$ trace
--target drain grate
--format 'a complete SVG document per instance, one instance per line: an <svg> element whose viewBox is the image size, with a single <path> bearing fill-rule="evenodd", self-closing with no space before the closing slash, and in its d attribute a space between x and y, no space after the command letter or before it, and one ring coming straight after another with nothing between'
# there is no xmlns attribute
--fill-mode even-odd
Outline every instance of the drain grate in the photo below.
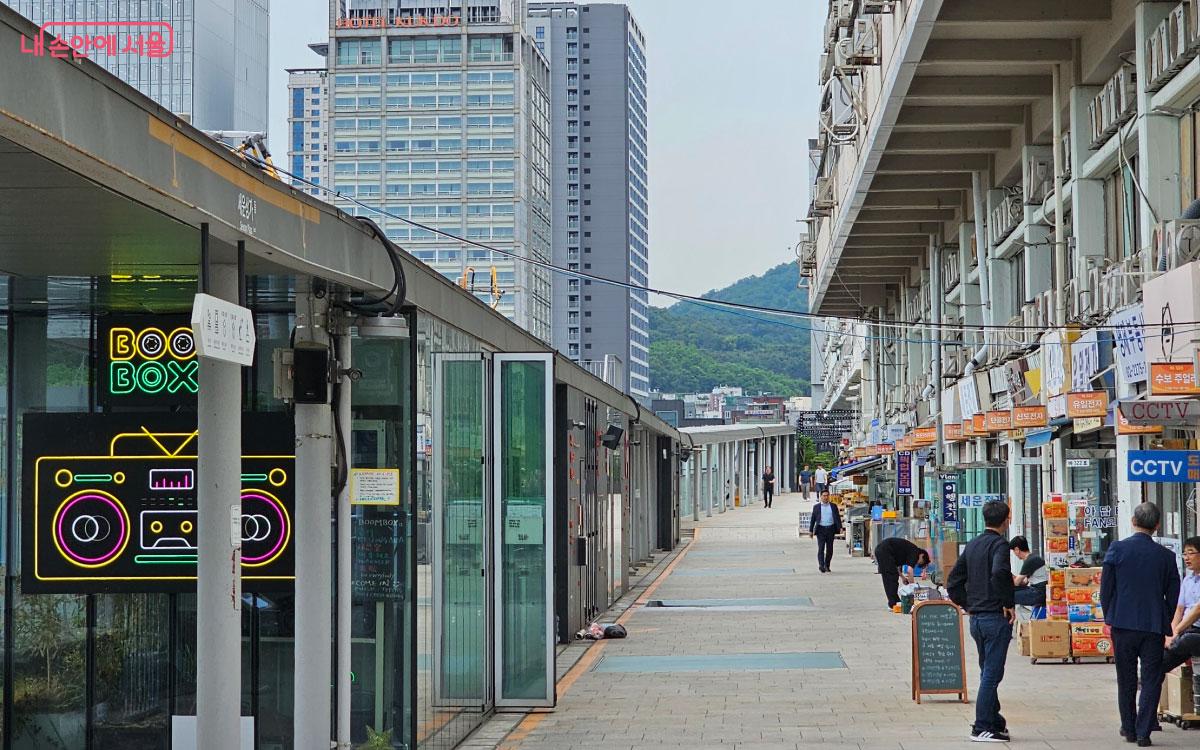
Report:
<svg viewBox="0 0 1200 750"><path fill-rule="evenodd" d="M807 609L813 606L811 598L807 597L787 597L781 598L708 599L692 599L648 600L644 606L650 608L709 609L736 611L744 611L768 609Z"/></svg>
<svg viewBox="0 0 1200 750"><path fill-rule="evenodd" d="M659 656L620 656L606 655L593 666L592 672L629 673L706 672L733 672L828 669L846 669L845 664L839 652L793 652L789 653L751 653Z"/></svg>

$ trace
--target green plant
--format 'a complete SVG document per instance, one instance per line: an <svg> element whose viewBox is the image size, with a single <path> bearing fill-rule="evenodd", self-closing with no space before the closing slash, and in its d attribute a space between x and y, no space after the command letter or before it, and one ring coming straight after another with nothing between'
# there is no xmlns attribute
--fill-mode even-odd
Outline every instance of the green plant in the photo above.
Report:
<svg viewBox="0 0 1200 750"><path fill-rule="evenodd" d="M392 750L392 730L388 730L379 732L368 726L366 729L368 738L366 742L359 745L357 750Z"/></svg>

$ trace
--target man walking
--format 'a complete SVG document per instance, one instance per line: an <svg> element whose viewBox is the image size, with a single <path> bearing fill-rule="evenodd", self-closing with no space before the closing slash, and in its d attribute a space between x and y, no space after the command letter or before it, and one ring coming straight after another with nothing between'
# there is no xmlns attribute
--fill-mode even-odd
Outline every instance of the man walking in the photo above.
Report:
<svg viewBox="0 0 1200 750"><path fill-rule="evenodd" d="M831 572L831 563L836 535L842 531L842 521L839 508L830 501L829 493L825 491L820 494L820 501L814 505L810 522L810 538L816 536L818 543L817 557L820 573L826 573Z"/></svg>
<svg viewBox="0 0 1200 750"><path fill-rule="evenodd" d="M1118 701L1121 723L1120 735L1141 747L1150 746L1162 687L1164 656L1164 636L1172 635L1172 617L1180 598L1180 580L1174 555L1151 538L1160 525L1161 511L1154 503L1142 503L1135 508L1133 518L1134 535L1111 544L1104 560L1101 584L1101 604L1106 622L1111 627L1117 676ZM1141 689L1138 703L1139 661Z"/></svg>
<svg viewBox="0 0 1200 750"><path fill-rule="evenodd" d="M929 553L906 539L897 537L882 540L874 549L874 555L887 600L889 609L895 609L900 602L898 591L901 567L907 565L913 567L927 567L931 560Z"/></svg>
<svg viewBox="0 0 1200 750"><path fill-rule="evenodd" d="M1173 638L1169 643L1164 658L1163 670L1164 674L1173 670L1193 658L1200 657L1200 536L1186 539L1183 549L1183 558L1188 572L1182 583L1180 595L1174 618L1172 622Z"/></svg>
<svg viewBox="0 0 1200 750"><path fill-rule="evenodd" d="M1009 554L1009 544L1004 536L1009 523L1010 511L1006 503L990 501L982 508L986 531L967 544L947 580L947 590L952 600L970 614L970 631L977 648L981 673L976 702L976 715L969 739L975 742L1009 742L1007 723L1000 711L998 688L1003 678L1015 615L1014 589Z"/></svg>
<svg viewBox="0 0 1200 750"><path fill-rule="evenodd" d="M818 464L814 474L815 484L815 489L819 496L828 489L828 474L823 466Z"/></svg>
<svg viewBox="0 0 1200 750"><path fill-rule="evenodd" d="M799 475L800 484L803 495L803 499L807 501L809 497L812 486L813 478L813 473L808 464L805 464Z"/></svg>
<svg viewBox="0 0 1200 750"><path fill-rule="evenodd" d="M767 466L761 478L763 485L765 508L771 508L773 498L775 482L775 476L772 467Z"/></svg>

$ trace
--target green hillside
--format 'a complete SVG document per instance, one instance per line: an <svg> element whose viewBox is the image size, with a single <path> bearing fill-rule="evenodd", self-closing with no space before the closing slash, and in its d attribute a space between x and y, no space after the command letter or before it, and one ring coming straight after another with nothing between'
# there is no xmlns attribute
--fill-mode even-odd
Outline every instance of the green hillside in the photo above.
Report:
<svg viewBox="0 0 1200 750"><path fill-rule="evenodd" d="M781 395L807 395L809 391L809 328L805 320L744 311L723 309L692 302L679 302L666 308L651 308L651 332L650 363L652 388L671 393L705 392L718 385L742 386L750 393L763 391ZM704 298L803 312L808 309L805 294L797 288L798 268L795 263L784 263L761 275L745 278L725 288L704 293Z"/></svg>

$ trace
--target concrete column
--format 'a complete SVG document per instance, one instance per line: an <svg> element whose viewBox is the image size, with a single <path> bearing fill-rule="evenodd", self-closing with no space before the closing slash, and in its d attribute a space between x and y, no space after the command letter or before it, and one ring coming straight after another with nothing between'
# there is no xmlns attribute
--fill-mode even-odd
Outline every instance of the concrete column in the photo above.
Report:
<svg viewBox="0 0 1200 750"><path fill-rule="evenodd" d="M198 428L197 601L197 748L240 748L241 682L241 485L241 368L237 364L199 358ZM209 267L207 293L233 303L239 300L239 281L237 265L213 264Z"/></svg>
<svg viewBox="0 0 1200 750"><path fill-rule="evenodd" d="M714 465L714 452L712 444L704 447L705 474L707 479L707 487L705 493L705 505L706 517L712 517L716 487L716 473Z"/></svg>
<svg viewBox="0 0 1200 750"><path fill-rule="evenodd" d="M700 496L699 487L701 479L701 468L702 454L697 452L693 452L689 464L692 478L691 485L692 515L693 521L699 521L699 506Z"/></svg>
<svg viewBox="0 0 1200 750"><path fill-rule="evenodd" d="M332 414L330 403L318 404L295 404L297 501L296 506L295 659L294 674L294 735L297 750L328 750L330 742L332 639L332 576L331 469L334 453ZM318 299L307 291L297 293L296 341L298 345L329 346L327 298Z"/></svg>
<svg viewBox="0 0 1200 750"><path fill-rule="evenodd" d="M352 746L351 735L351 669L352 597L351 510L348 482L337 497L336 515L337 541L337 670L336 674L337 696L337 718L336 725L338 750L350 750ZM347 441L352 433L352 381L339 377L338 412L337 417L341 433ZM347 371L352 367L352 338L340 322L338 336L338 367Z"/></svg>

